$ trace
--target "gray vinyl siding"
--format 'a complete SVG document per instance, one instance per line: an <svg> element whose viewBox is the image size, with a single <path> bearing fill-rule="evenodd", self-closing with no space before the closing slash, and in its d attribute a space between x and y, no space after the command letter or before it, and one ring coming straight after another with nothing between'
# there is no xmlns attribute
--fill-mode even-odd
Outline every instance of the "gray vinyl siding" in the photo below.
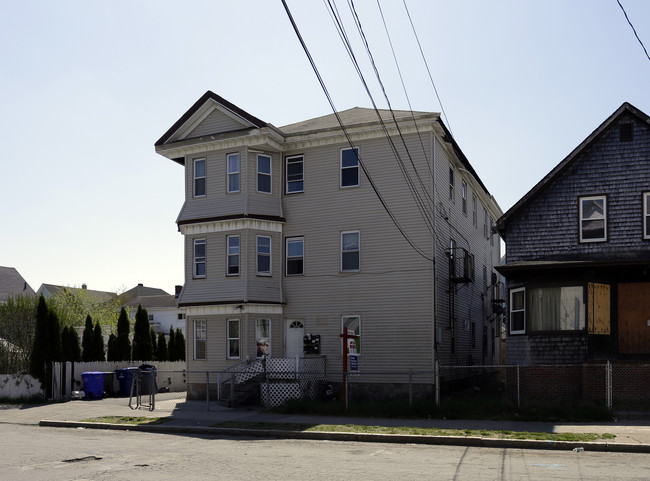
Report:
<svg viewBox="0 0 650 481"><path fill-rule="evenodd" d="M254 302L263 302L278 303L282 302L281 287L281 281L283 272L282 267L282 237L280 233L273 233L264 231L250 230L245 235L247 238L246 254L248 258L247 267L248 289L247 300ZM262 236L271 237L271 275L257 275L257 261L256 242L257 236Z"/></svg>
<svg viewBox="0 0 650 481"><path fill-rule="evenodd" d="M241 129L245 127L241 122L236 120L231 117L226 115L216 109L204 119L199 126L192 131L186 138L193 138L211 134L227 132Z"/></svg>

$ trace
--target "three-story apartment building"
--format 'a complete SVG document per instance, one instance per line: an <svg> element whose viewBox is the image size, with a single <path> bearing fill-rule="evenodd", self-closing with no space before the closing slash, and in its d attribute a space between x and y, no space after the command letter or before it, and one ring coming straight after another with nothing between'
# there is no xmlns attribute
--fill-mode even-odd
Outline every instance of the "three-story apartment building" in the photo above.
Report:
<svg viewBox="0 0 650 481"><path fill-rule="evenodd" d="M185 239L185 282L178 304L186 311L188 370L222 370L237 363L263 357L303 357L305 335L320 336L318 355L325 356L328 373L341 373L344 349L340 335L345 327L358 338L344 350L357 352L359 369L374 372L400 369L433 370L436 357L445 364L492 363L499 352L499 319L492 312L490 288L500 256L499 238L491 226L502 212L436 113L391 111L356 108L278 128L251 115L212 92L207 92L154 144L158 153L184 166L186 198L176 222Z"/></svg>

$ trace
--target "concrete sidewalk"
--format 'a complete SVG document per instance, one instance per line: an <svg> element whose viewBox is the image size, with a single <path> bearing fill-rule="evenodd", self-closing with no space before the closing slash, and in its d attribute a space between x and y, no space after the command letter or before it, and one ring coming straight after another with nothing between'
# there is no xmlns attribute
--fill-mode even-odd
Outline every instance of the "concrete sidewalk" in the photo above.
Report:
<svg viewBox="0 0 650 481"><path fill-rule="evenodd" d="M230 409L212 403L208 412L206 402L164 399L164 395L157 395L155 411L142 408L134 410L129 408L129 398L111 398L90 401L80 400L40 405L0 405L0 423L69 427L76 427L137 430L179 434L254 436L363 441L368 442L406 442L410 443L527 448L540 449L565 449L582 448L588 450L650 453L650 420L624 420L608 423L579 424L480 420L398 419L275 414L255 409ZM580 443L556 441L515 440L477 437L398 435L378 435L359 433L328 433L305 431L257 430L212 428L216 424L229 421L264 423L320 424L455 429L488 430L502 430L522 432L570 433L608 433L616 435L614 439ZM146 426L120 426L80 422L84 420L104 416L172 417L170 421L160 425Z"/></svg>

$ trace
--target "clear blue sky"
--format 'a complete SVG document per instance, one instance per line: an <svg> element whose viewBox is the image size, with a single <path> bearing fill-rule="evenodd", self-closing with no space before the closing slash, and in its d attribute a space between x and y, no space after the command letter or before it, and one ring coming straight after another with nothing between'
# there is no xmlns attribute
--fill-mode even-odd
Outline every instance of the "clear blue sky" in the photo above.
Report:
<svg viewBox="0 0 650 481"><path fill-rule="evenodd" d="M107 290L129 289L140 282L172 292L174 284L183 284L182 238L174 223L184 198L182 167L154 153L153 143L207 90L211 90L254 115L277 126L332 113L293 31L280 0L212 1L138 1L0 0L0 27L2 167L0 174L0 265L15 267L36 290L42 282ZM626 100L650 114L650 63L615 0L470 0L464 1L406 0L455 139L505 212ZM338 37L323 2L315 0L287 0L338 109L371 106ZM414 111L441 111L400 0L380 0ZM355 4L393 108L408 109L375 0L357 0ZM642 41L650 49L650 1L621 0ZM352 23L346 1L337 2L379 107L386 107Z"/></svg>

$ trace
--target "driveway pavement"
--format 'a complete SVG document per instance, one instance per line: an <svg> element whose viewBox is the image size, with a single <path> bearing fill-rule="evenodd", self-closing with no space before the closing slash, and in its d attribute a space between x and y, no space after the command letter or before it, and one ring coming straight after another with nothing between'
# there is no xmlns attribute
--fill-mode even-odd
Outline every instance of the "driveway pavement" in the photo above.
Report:
<svg viewBox="0 0 650 481"><path fill-rule="evenodd" d="M608 423L587 423L583 424L477 420L413 419L398 419L275 414L256 409L233 409L211 404L209 411L205 402L177 399L165 399L166 394L160 394L156 396L155 410L151 411L145 407L130 409L128 398L108 398L100 400L78 400L40 405L0 405L0 423L69 427L140 430L183 434L257 436L363 441L370 442L401 442L431 444L447 444L544 449L581 449L599 451L640 452L650 453L650 420L624 420ZM519 440L473 437L398 435L375 435L360 433L320 433L309 431L254 430L214 428L210 426L227 421L236 421L262 423L336 424L343 425L437 428L447 429L502 430L523 432L574 433L610 433L615 435L615 439L578 443L574 442ZM85 420L103 416L124 416L171 417L171 421L160 425L144 426L121 426L82 422Z"/></svg>

